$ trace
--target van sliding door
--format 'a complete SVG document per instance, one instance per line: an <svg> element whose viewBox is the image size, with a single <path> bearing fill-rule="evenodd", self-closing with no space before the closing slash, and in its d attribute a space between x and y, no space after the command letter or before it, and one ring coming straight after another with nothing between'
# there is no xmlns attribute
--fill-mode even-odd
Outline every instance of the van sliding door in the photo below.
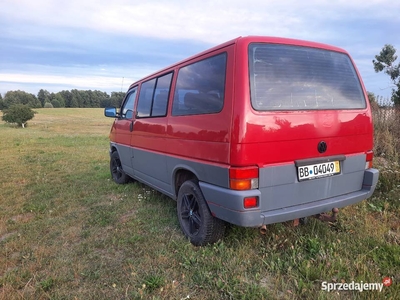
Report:
<svg viewBox="0 0 400 300"><path fill-rule="evenodd" d="M132 164L135 173L135 177L151 186L168 194L172 191L170 183L170 179L167 174L166 166L165 147L165 142L167 123L167 112L169 93L173 72L168 74L152 79L141 84L136 105L136 114L132 130L131 143L133 153L132 158Z"/></svg>

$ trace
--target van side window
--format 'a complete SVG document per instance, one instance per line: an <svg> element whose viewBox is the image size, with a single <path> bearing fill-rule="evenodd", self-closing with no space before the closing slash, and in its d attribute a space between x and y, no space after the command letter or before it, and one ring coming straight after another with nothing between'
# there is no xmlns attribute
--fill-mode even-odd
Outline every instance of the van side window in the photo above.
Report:
<svg viewBox="0 0 400 300"><path fill-rule="evenodd" d="M167 109L169 94L173 72L168 74L164 75L145 82L141 85L137 107L137 117L158 117L165 116Z"/></svg>
<svg viewBox="0 0 400 300"><path fill-rule="evenodd" d="M129 91L121 108L121 118L125 118L130 119L133 117L134 104L136 96L137 87L136 87Z"/></svg>
<svg viewBox="0 0 400 300"><path fill-rule="evenodd" d="M146 82L141 85L138 102L137 109L137 117L149 117L151 112L151 109L152 101L156 79L152 79L152 80Z"/></svg>
<svg viewBox="0 0 400 300"><path fill-rule="evenodd" d="M168 74L158 78L155 91L154 93L154 97L152 109L151 116L155 117L160 116L165 116L166 114L169 95L172 77L172 73Z"/></svg>
<svg viewBox="0 0 400 300"><path fill-rule="evenodd" d="M226 61L227 57L226 52L213 57L205 59L187 66L183 67L179 70L172 109L172 115L176 116L217 113L221 111L223 107L225 87L226 67Z"/></svg>

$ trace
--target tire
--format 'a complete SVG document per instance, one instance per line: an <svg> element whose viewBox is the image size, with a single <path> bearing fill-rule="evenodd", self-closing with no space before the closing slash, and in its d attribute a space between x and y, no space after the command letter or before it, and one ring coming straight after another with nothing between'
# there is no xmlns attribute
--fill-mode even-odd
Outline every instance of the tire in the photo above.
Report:
<svg viewBox="0 0 400 300"><path fill-rule="evenodd" d="M188 180L183 183L178 192L177 209L178 217L181 229L186 237L187 237L194 246L201 246L214 243L221 239L224 235L225 227L225 222L212 216L198 184L192 180Z"/></svg>
<svg viewBox="0 0 400 300"><path fill-rule="evenodd" d="M128 182L129 182L129 176L125 174L124 170L123 172L121 161L119 155L117 151L115 151L111 154L110 161L110 170L112 177L113 181L119 184L124 184Z"/></svg>

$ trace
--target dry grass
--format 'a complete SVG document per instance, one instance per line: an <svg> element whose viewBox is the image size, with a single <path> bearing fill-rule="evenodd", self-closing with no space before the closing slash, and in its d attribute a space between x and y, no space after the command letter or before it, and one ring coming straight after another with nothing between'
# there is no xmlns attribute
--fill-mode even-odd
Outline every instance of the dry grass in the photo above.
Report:
<svg viewBox="0 0 400 300"><path fill-rule="evenodd" d="M257 230L231 226L222 242L205 247L194 248L181 234L177 220L175 203L164 196L137 183L120 186L111 182L108 167L108 133L112 120L104 117L102 109L40 109L27 128L21 129L0 123L1 154L0 175L0 299L316 299L400 299L400 247L399 193L390 188L400 184L393 175L400 169L388 159L380 162L387 172L374 198L342 210L338 222L330 226L313 219L307 225L294 228L287 224L276 224L268 227L268 235L260 236ZM381 293L373 291L356 292L321 292L321 281L334 282L381 282L386 275L394 279L394 284Z"/></svg>
<svg viewBox="0 0 400 300"><path fill-rule="evenodd" d="M380 108L375 105L373 108L373 115L375 134L375 147L374 151L377 156L394 161L398 161L400 158L399 153L400 145L400 107L395 108L393 107L384 108Z"/></svg>

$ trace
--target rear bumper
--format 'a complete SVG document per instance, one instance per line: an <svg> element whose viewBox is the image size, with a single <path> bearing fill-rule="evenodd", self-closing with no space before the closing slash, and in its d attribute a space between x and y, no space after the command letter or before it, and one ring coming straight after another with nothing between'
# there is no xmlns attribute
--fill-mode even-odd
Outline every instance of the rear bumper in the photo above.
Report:
<svg viewBox="0 0 400 300"><path fill-rule="evenodd" d="M362 187L359 191L348 193L333 197L305 203L264 211L259 208L251 209L244 209L242 200L246 197L259 197L259 203L263 201L262 193L259 189L243 191L236 191L201 182L199 184L211 211L214 216L233 224L246 227L257 227L262 225L282 222L299 218L306 217L329 211L333 208L339 208L354 204L370 197L373 193L378 182L379 172L377 169L369 169L364 172ZM280 201L280 199L268 199L274 201Z"/></svg>

